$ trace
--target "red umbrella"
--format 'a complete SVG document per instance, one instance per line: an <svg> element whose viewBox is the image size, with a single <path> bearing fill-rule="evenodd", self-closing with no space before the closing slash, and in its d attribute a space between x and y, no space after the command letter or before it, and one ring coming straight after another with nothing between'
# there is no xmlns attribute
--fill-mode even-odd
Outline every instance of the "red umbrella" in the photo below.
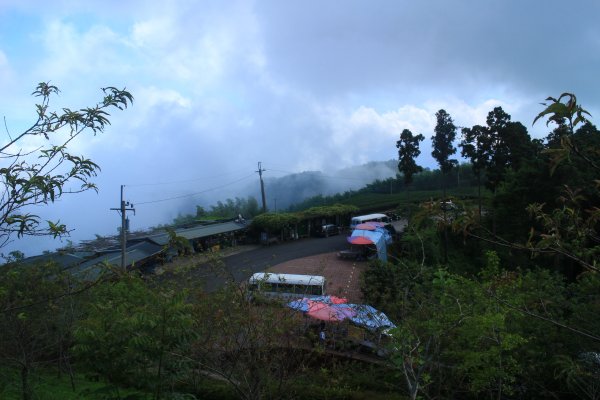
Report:
<svg viewBox="0 0 600 400"><path fill-rule="evenodd" d="M336 296L331 295L330 297L329 295L329 302L333 303L334 304L339 304L346 303L349 301L345 298L341 298Z"/></svg>
<svg viewBox="0 0 600 400"><path fill-rule="evenodd" d="M358 224L355 229L363 230L367 230L372 231L376 230L376 226L369 223L361 223L363 224Z"/></svg>
<svg viewBox="0 0 600 400"><path fill-rule="evenodd" d="M370 239L362 236L355 236L353 237L348 237L348 242L352 244L359 245L371 245L375 243Z"/></svg>

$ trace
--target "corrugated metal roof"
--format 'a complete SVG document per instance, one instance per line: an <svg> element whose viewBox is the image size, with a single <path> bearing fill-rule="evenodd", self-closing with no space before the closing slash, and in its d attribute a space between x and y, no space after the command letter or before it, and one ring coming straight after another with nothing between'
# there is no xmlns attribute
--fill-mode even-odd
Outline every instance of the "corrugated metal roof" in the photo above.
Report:
<svg viewBox="0 0 600 400"><path fill-rule="evenodd" d="M121 251L114 251L112 252L108 252L70 268L71 272L77 275L82 275L89 279L97 277L100 272L99 266L104 264L115 265L120 265L121 259ZM160 253L164 247L148 241L144 241L128 246L126 253L125 261L127 266L134 265L139 262Z"/></svg>
<svg viewBox="0 0 600 400"><path fill-rule="evenodd" d="M41 264L50 262L54 262L63 267L68 267L80 263L85 260L86 257L94 256L94 253L86 252L67 253L61 252L56 252L54 253L49 253L31 257L24 259L23 262L27 264Z"/></svg>
<svg viewBox="0 0 600 400"><path fill-rule="evenodd" d="M176 234L189 240L198 239L215 235L239 231L249 227L249 223L241 223L233 221L208 225L202 225L190 228L175 230ZM148 236L147 239L161 245L166 245L169 240L168 234L164 234Z"/></svg>
<svg viewBox="0 0 600 400"><path fill-rule="evenodd" d="M65 253L59 252L30 257L24 260L25 263L32 263L53 261L68 269L74 274L90 279L97 277L101 270L100 265L105 264L120 265L121 252L118 246L94 253ZM164 246L170 241L167 233L157 235L153 235L128 241L126 256L126 265L131 266L157 254L164 250ZM249 228L250 220L245 223L230 221L228 222L211 224L176 230L176 234L190 240L243 230Z"/></svg>

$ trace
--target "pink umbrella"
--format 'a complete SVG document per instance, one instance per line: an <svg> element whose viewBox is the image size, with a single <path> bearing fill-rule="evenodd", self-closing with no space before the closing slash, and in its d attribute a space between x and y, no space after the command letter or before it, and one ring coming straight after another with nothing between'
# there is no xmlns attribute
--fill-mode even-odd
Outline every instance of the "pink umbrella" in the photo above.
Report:
<svg viewBox="0 0 600 400"><path fill-rule="evenodd" d="M386 224L382 222L376 221L372 221L368 222L365 222L368 224L377 227L385 227Z"/></svg>
<svg viewBox="0 0 600 400"><path fill-rule="evenodd" d="M350 318L356 315L356 311L344 305L338 304L333 304L331 305L323 303L316 302L312 302L309 306L307 313L310 317L321 320L326 321L341 321L345 319Z"/></svg>

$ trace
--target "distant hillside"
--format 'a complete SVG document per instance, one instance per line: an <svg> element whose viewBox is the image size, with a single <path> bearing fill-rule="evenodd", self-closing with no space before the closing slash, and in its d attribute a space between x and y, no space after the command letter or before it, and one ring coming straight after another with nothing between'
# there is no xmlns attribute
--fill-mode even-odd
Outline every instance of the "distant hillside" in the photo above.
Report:
<svg viewBox="0 0 600 400"><path fill-rule="evenodd" d="M385 179L376 179L356 190L346 191L328 195L319 194L294 203L289 207L289 211L299 211L316 206L330 205L338 203L355 205L362 210L394 208L399 204L407 201L404 182L401 176L395 175ZM448 190L448 195L461 198L470 197L475 197L477 192L477 181L470 164L461 164L445 176L438 170L426 170L414 176L414 180L410 188L412 194L411 201L418 202L433 198L439 198L441 194L442 181L445 181L445 185Z"/></svg>
<svg viewBox="0 0 600 400"><path fill-rule="evenodd" d="M374 181L387 179L396 175L397 169L397 161L392 160L383 162L371 162L363 165L350 167L328 174L317 171L307 171L288 175L278 178L265 177L265 190L269 209L286 209L290 206L312 197L320 195L327 196L351 190L357 190ZM255 191L251 194L260 200L260 193Z"/></svg>

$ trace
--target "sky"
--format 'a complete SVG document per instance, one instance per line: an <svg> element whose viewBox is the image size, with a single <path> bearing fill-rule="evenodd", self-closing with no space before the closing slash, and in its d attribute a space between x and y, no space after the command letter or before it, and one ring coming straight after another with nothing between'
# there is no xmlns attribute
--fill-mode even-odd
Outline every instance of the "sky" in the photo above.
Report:
<svg viewBox="0 0 600 400"><path fill-rule="evenodd" d="M125 185L125 199L136 205L136 215L131 217L132 230L164 223L195 205L229 197L242 187L258 184L258 161L269 177L304 171L334 171L372 161L397 159L396 143L403 128L426 136L418 162L425 167L436 168L430 148L437 110L444 108L459 127L485 123L487 112L500 105L517 121L522 121L533 137L543 137L549 132L544 123L531 124L546 97L572 91L594 118L600 111L600 30L598 1L446 0L227 1L189 0L157 1L0 0L0 115L4 120L0 140L5 143L8 133L23 132L35 119L35 98L30 95L38 82L51 82L62 90L50 107L86 108L102 99L101 87L126 88L136 98L130 108L110 114L111 125L101 135L85 135L69 145L72 152L93 159L102 169L95 181L100 191L62 197L57 203L34 210L44 219L59 220L73 229L72 241L115 233L121 218L109 208L119 207L120 185ZM14 241L1 252L19 249L29 255L66 244L58 241L31 239Z"/></svg>

